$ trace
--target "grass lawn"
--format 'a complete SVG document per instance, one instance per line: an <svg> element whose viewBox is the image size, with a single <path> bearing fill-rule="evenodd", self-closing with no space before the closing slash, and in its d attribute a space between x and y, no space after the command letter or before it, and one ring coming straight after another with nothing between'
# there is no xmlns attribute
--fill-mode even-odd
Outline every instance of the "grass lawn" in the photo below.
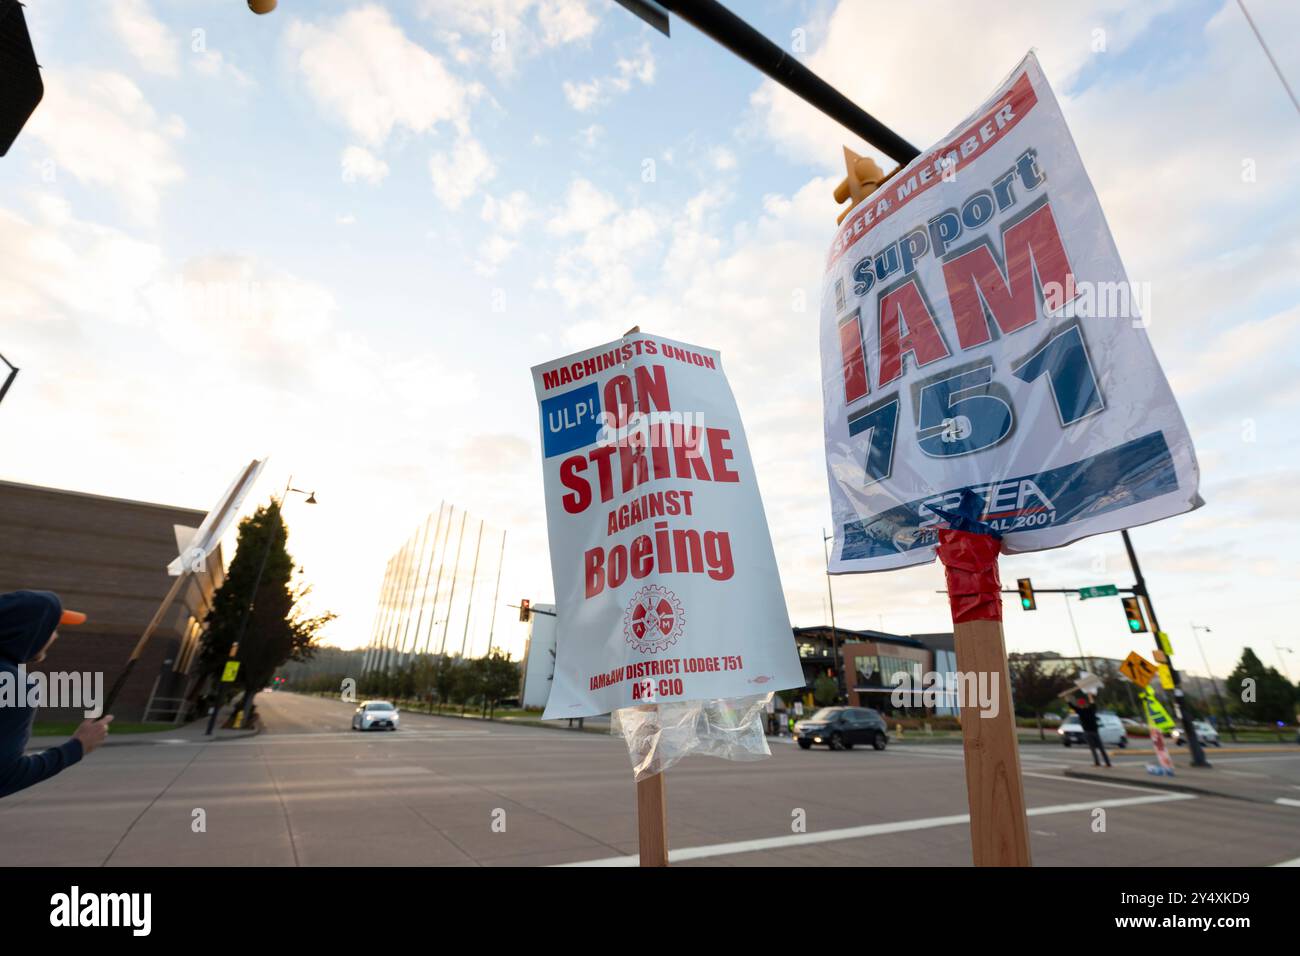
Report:
<svg viewBox="0 0 1300 956"><path fill-rule="evenodd" d="M176 729L176 725L170 722L132 722L115 720L110 726L110 735L157 732ZM71 736L81 722L45 721L36 721L31 731L34 736Z"/></svg>

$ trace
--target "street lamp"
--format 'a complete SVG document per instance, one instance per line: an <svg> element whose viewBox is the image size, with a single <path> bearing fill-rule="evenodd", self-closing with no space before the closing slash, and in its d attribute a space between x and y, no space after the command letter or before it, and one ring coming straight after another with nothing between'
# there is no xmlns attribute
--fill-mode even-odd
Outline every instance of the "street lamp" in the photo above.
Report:
<svg viewBox="0 0 1300 956"><path fill-rule="evenodd" d="M844 669L840 660L838 636L835 620L833 597L829 567L829 542L833 539L834 535L827 535L823 528L823 539L825 562L828 596L831 620L833 659L833 663L835 670L837 689L837 703L847 703L847 694L843 674Z"/></svg>
<svg viewBox="0 0 1300 956"><path fill-rule="evenodd" d="M262 555L258 571L246 602L239 632L232 648L237 648L244 637L251 614L256 594L266 567L270 553L277 539L280 525L279 517L282 512L283 503L290 492L305 495L307 504L317 504L314 491L308 492L292 487L291 475L279 500L273 499L273 510L276 518ZM221 704L222 692L221 682L217 682L216 698L205 734L210 737L213 733L215 724Z"/></svg>
<svg viewBox="0 0 1300 956"><path fill-rule="evenodd" d="M1236 742L1235 730L1227 713L1226 707L1218 686L1217 680L1214 676L1203 648L1198 632L1203 631L1207 633L1212 633L1212 628L1191 623L1190 626L1206 667L1206 672L1210 679L1219 705L1221 714L1233 741Z"/></svg>
<svg viewBox="0 0 1300 956"><path fill-rule="evenodd" d="M1286 666L1284 658L1282 656L1282 652L1290 653L1294 653L1294 650L1288 647L1279 646L1276 642L1272 642L1278 658L1288 682L1291 683L1289 671Z"/></svg>

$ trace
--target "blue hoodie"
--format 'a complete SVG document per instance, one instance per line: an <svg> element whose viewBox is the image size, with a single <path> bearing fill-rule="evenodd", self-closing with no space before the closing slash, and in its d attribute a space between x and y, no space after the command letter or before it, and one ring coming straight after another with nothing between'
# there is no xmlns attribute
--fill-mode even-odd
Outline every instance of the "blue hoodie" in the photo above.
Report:
<svg viewBox="0 0 1300 956"><path fill-rule="evenodd" d="M54 775L79 761L83 755L82 743L73 737L59 746L25 757L24 752L30 737L36 709L32 707L7 705L0 700L0 798L22 790ZM0 680L17 687L18 666L29 661L43 649L58 624L62 611L60 599L51 592L19 591L0 595Z"/></svg>

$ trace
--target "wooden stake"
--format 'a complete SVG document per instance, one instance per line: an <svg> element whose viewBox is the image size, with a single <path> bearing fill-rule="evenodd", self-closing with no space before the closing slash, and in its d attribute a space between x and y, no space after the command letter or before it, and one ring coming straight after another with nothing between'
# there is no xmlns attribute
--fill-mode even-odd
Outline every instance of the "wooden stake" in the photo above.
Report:
<svg viewBox="0 0 1300 956"><path fill-rule="evenodd" d="M973 857L975 866L1032 866L1026 811L1002 623L996 620L975 620L953 624L958 670L965 674L989 674L990 687L997 685L998 712L995 717L981 716L980 709L963 701L960 706Z"/></svg>
<svg viewBox="0 0 1300 956"><path fill-rule="evenodd" d="M666 825L666 801L665 778L661 771L641 780L637 784L638 835L639 843L640 867L668 867L668 847Z"/></svg>
<svg viewBox="0 0 1300 956"><path fill-rule="evenodd" d="M119 695L137 663L144 649L163 620L166 613L179 594L183 586L190 580L191 572L187 567L173 581L167 593L140 637L123 669L111 687L102 707L102 712L107 714Z"/></svg>
<svg viewBox="0 0 1300 956"><path fill-rule="evenodd" d="M669 865L668 854L665 777L662 771L657 771L637 782L638 838L641 867L665 867ZM640 333L639 325L631 328L624 333L624 337Z"/></svg>
<svg viewBox="0 0 1300 956"><path fill-rule="evenodd" d="M973 857L975 866L1032 866L1014 713L1002 625L996 544L983 537L983 544L962 543L952 531L941 530L938 556L945 567L954 621L954 637L958 670L976 680L984 674L990 688L997 686L997 716L985 717L975 702L960 701L960 709ZM853 209L902 168L901 164L886 176L875 162L843 147L846 176L832 192L837 203L849 203L836 220L841 224ZM981 512L968 488L958 509L973 518ZM972 533L968 538L979 539L984 536Z"/></svg>

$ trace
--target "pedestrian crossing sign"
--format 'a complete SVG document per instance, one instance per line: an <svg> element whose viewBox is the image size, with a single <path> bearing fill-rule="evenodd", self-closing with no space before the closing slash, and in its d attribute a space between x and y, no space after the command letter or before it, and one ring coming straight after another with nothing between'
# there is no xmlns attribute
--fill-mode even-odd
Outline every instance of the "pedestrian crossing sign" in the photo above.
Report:
<svg viewBox="0 0 1300 956"><path fill-rule="evenodd" d="M237 677L240 665L239 661L227 661L224 668L221 680L223 683L234 682Z"/></svg>
<svg viewBox="0 0 1300 956"><path fill-rule="evenodd" d="M1141 688L1145 688L1157 674L1157 668L1134 650L1122 663L1119 669L1123 675Z"/></svg>

